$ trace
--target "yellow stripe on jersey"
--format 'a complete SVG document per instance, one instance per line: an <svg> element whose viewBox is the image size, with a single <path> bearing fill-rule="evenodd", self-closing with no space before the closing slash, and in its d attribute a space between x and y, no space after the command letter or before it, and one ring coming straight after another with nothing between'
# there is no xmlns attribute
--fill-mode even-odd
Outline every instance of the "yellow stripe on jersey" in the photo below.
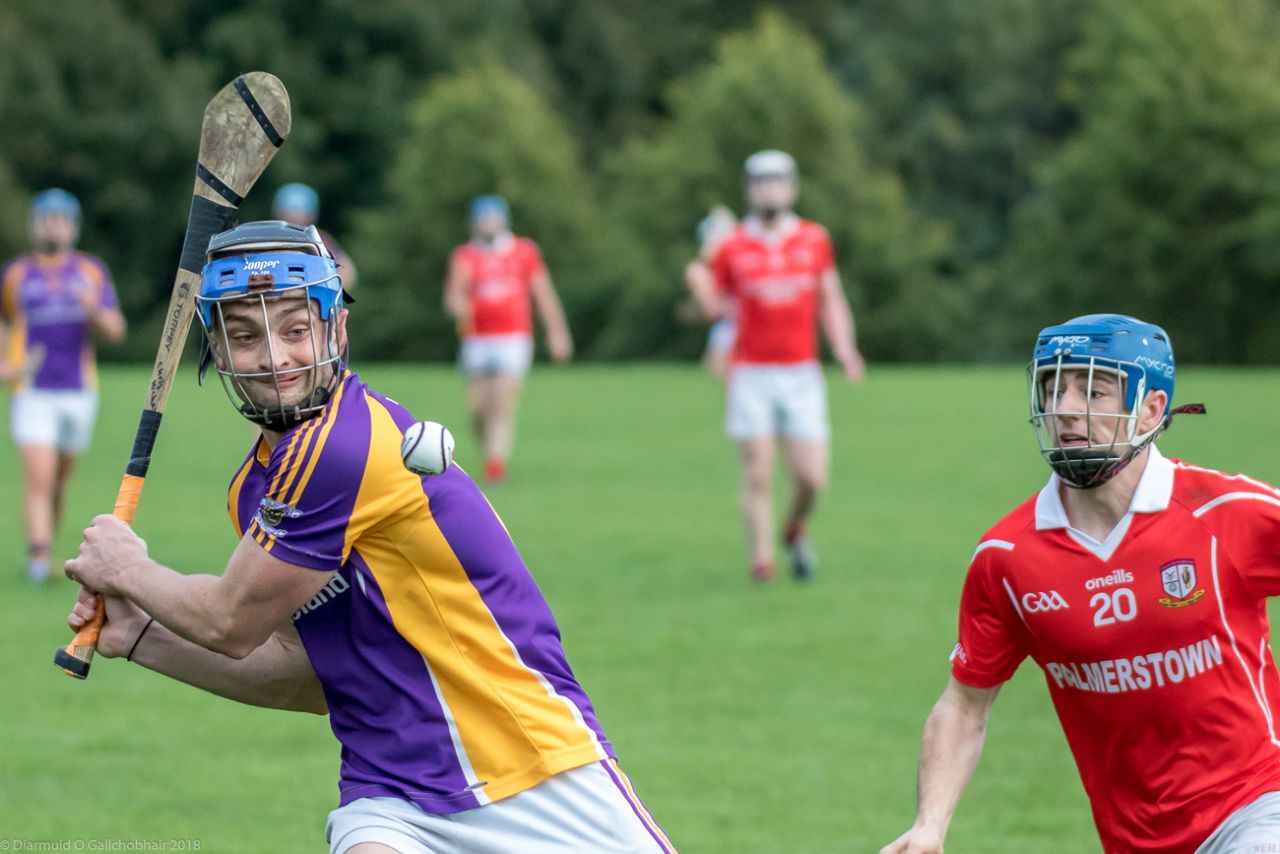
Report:
<svg viewBox="0 0 1280 854"><path fill-rule="evenodd" d="M233 478L228 497L228 509L232 524L238 538L243 537L244 531L241 527L238 509L240 497L244 482L255 463L261 463L261 452L266 441L260 436L255 444L253 452Z"/></svg>
<svg viewBox="0 0 1280 854"><path fill-rule="evenodd" d="M292 505L297 502L308 484L326 444L330 433L337 418L347 383L340 378L334 397L321 417L313 420L324 422L319 428L320 432L314 449L304 454L302 459L306 461L305 471L297 481L286 503ZM289 493L288 485L283 492Z"/></svg>
<svg viewBox="0 0 1280 854"><path fill-rule="evenodd" d="M291 474L284 482L279 492L273 495L273 499L292 506L297 503L312 476L336 420L340 408L346 383L340 381L336 393L328 406L320 416L310 419L297 435L306 433L299 445L300 449L291 464ZM267 535L264 548L269 554L272 550L276 540L274 535Z"/></svg>
<svg viewBox="0 0 1280 854"><path fill-rule="evenodd" d="M366 473L356 500L344 548L347 553L358 539L358 552L376 578L397 631L424 657L436 678L443 699L452 714L466 756L487 800L495 801L525 789L558 772L602 759L606 756L590 729L574 713L570 701L554 695L542 676L523 664L433 518L419 478L405 469L399 455L401 434L386 408L370 396L371 439ZM373 519L383 520L374 531L368 528ZM388 517L388 508L402 508Z"/></svg>

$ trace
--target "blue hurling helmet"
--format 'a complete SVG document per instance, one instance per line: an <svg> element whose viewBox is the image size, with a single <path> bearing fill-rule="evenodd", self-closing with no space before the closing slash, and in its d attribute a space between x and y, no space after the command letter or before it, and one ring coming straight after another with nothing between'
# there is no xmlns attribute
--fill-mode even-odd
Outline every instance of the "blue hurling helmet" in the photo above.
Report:
<svg viewBox="0 0 1280 854"><path fill-rule="evenodd" d="M213 363L232 402L245 418L270 430L283 431L320 412L332 394L345 362L345 353L339 352L334 319L345 303L337 266L314 226L296 226L279 220L246 223L210 239L196 306L207 341L199 376ZM287 344L272 327L270 307L288 299L303 300L315 309L306 314L310 356L284 368L277 349ZM250 334L236 335L237 324ZM227 316L233 305L236 309L234 316Z"/></svg>
<svg viewBox="0 0 1280 854"><path fill-rule="evenodd" d="M33 197L29 210L29 218L34 219L41 216L54 215L66 217L79 226L81 218L81 205L75 196L61 188L52 188L41 191Z"/></svg>
<svg viewBox="0 0 1280 854"><path fill-rule="evenodd" d="M1200 404L1172 409L1175 380L1175 361L1169 337L1161 327L1119 314L1096 314L1079 317L1044 329L1038 335L1028 373L1030 392L1030 421L1036 433L1042 455L1062 480L1072 487L1086 489L1102 485L1118 473L1165 429L1176 412L1204 412ZM1094 378L1106 375L1119 384L1123 399L1123 412L1093 412ZM1056 404L1067 372L1088 372L1081 411L1057 411ZM1138 433L1141 403L1152 391L1163 391L1167 397L1160 422L1146 433ZM1061 442L1058 419L1076 419L1086 433L1069 444ZM1093 432L1097 418L1114 418L1116 431L1107 441L1096 441Z"/></svg>

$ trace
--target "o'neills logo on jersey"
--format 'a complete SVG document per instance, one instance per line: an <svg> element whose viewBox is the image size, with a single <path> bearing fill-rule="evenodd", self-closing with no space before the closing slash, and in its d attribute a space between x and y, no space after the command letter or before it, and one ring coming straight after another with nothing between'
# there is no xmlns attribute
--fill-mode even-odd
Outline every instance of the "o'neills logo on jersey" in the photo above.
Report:
<svg viewBox="0 0 1280 854"><path fill-rule="evenodd" d="M1068 687L1087 692L1115 694L1149 689L1182 682L1223 664L1223 656L1217 637L1212 637L1184 647L1132 657L1092 662L1064 663L1047 662L1043 667L1060 689Z"/></svg>
<svg viewBox="0 0 1280 854"><path fill-rule="evenodd" d="M1206 592L1205 588L1196 589L1196 573L1194 561L1190 559L1181 559L1164 565L1160 570L1163 589L1168 595L1157 600L1160 605L1167 608L1176 608L1191 605L1203 598Z"/></svg>
<svg viewBox="0 0 1280 854"><path fill-rule="evenodd" d="M292 614L291 619L294 623L306 614L311 612L350 589L350 584L340 575L335 575L315 596L299 609Z"/></svg>
<svg viewBox="0 0 1280 854"><path fill-rule="evenodd" d="M1133 574L1126 570L1122 569L1118 569L1106 576L1089 579L1085 584L1086 590L1093 590L1123 584L1129 584L1135 581Z"/></svg>

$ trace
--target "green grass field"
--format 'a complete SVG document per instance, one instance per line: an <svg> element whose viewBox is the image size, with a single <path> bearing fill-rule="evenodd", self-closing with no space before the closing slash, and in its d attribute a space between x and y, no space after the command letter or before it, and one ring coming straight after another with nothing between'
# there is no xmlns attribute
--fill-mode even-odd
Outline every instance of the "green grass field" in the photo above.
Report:
<svg viewBox="0 0 1280 854"><path fill-rule="evenodd" d="M508 484L488 491L559 617L567 651L641 795L684 852L869 852L896 836L913 818L915 765L921 723L945 682L963 573L978 536L1047 477L1025 419L1024 379L1019 368L875 368L862 388L832 380L834 480L812 531L823 560L819 581L802 589L785 580L763 588L748 584L736 508L736 457L720 430L721 390L692 366L537 369L527 389L517 450ZM88 683L66 679L50 663L75 591L69 583L35 589L24 582L18 471L5 420L0 469L0 638L6 683L0 693L0 840L198 840L202 852L323 852L324 817L336 803L337 744L322 718L239 707L119 661L98 660ZM1037 669L1026 665L997 702L984 758L947 839L949 853L1097 852L1088 807ZM225 511L225 487L251 436L216 386L199 390L185 368L171 401L135 526L157 559L179 569L218 572L235 544ZM1161 444L1166 453L1277 482L1275 373L1242 371L1185 371L1177 397L1209 403L1209 418L1183 418ZM56 556L69 557L88 518L111 507L142 401L145 369L107 369L96 441L75 478ZM363 374L376 388L456 430L461 464L476 469L475 446L466 434L461 381L448 367L373 366Z"/></svg>

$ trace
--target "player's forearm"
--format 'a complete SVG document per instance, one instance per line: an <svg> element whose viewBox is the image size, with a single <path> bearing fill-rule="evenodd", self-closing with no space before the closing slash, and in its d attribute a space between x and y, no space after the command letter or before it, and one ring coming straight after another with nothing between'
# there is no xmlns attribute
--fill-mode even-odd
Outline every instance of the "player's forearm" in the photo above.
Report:
<svg viewBox="0 0 1280 854"><path fill-rule="evenodd" d="M918 775L918 804L916 826L932 828L943 838L950 823L963 791L976 768L984 744L987 711L958 701L948 692L936 704L925 725Z"/></svg>
<svg viewBox="0 0 1280 854"><path fill-rule="evenodd" d="M121 574L118 586L120 594L131 600L178 636L210 651L234 658L245 658L262 643L265 637L252 637L242 621L237 619L232 601L221 588L219 577L210 575L182 575L149 559Z"/></svg>
<svg viewBox="0 0 1280 854"><path fill-rule="evenodd" d="M824 296L821 316L823 329L835 355L842 363L854 357L856 350L856 333L851 310L842 292L833 294L828 292Z"/></svg>
<svg viewBox="0 0 1280 854"><path fill-rule="evenodd" d="M322 690L301 646L284 642L277 633L243 659L233 659L197 645L171 632L157 621L146 631L134 652L133 661L149 669L207 692L249 705L320 714L326 714L328 709Z"/></svg>
<svg viewBox="0 0 1280 854"><path fill-rule="evenodd" d="M103 310L96 313L93 318L94 327L102 338L110 343L115 344L123 342L125 338L127 326L125 319L122 313L116 310Z"/></svg>
<svg viewBox="0 0 1280 854"><path fill-rule="evenodd" d="M701 260L693 260L685 267L685 279L687 288L704 315L709 319L716 319L723 315L723 304L715 285L714 279L710 271Z"/></svg>
<svg viewBox="0 0 1280 854"><path fill-rule="evenodd" d="M569 331L567 321L561 304L552 286L548 282L542 287L535 287L533 291L535 308L548 336L562 336L568 339Z"/></svg>

